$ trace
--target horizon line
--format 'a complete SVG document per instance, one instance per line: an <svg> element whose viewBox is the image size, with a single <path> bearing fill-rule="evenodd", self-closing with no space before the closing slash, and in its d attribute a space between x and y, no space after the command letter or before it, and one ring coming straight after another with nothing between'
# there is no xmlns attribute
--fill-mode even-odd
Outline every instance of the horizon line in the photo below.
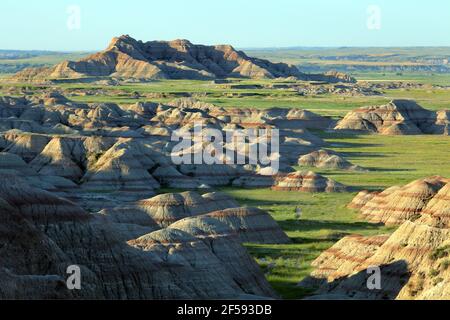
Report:
<svg viewBox="0 0 450 320"><path fill-rule="evenodd" d="M388 46L362 46L356 45L354 46L284 46L262 47L235 47L235 49L240 50L281 50L298 49L302 50L315 49L369 49L373 48L378 49L423 49L442 48L446 48L450 49L450 45L410 45ZM31 49L15 49L5 48L7 49L0 48L0 51L32 52L55 53L89 53L101 51L106 49L93 49L71 50L67 50Z"/></svg>

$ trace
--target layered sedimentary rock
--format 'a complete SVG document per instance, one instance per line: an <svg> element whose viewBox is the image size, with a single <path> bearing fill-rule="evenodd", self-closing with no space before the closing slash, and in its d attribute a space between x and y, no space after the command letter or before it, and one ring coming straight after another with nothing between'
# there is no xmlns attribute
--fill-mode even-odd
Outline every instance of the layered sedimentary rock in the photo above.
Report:
<svg viewBox="0 0 450 320"><path fill-rule="evenodd" d="M225 284L223 291L228 290L232 292L240 291L241 295L248 294L270 297L277 296L263 278L258 266L242 246L238 237L229 227L215 219L205 217L197 219L187 219L179 221L170 227L144 236L128 243L144 252L160 252L161 256L167 256L166 260L174 265L191 270L192 276L188 276L184 282L191 284L192 288L200 287L205 289L210 296L217 296L214 287ZM203 274L208 275L210 270L214 270L218 283L211 286L210 279Z"/></svg>
<svg viewBox="0 0 450 320"><path fill-rule="evenodd" d="M64 288L65 281L62 276L63 270L62 264L66 259L65 255L59 249L48 237L20 214L17 209L0 197L0 235L1 243L6 245L2 246L0 264L0 299L66 299L73 298L73 294Z"/></svg>
<svg viewBox="0 0 450 320"><path fill-rule="evenodd" d="M312 193L319 192L342 192L346 190L346 187L339 183L310 171L305 171L301 172L296 172L278 177L276 180L276 183L272 190L285 191L289 191L312 192Z"/></svg>
<svg viewBox="0 0 450 320"><path fill-rule="evenodd" d="M218 220L230 227L230 229L237 233L242 242L268 244L281 244L290 243L291 241L270 215L265 211L255 208L233 208L224 210L212 212L206 215L207 216Z"/></svg>
<svg viewBox="0 0 450 320"><path fill-rule="evenodd" d="M232 185L235 187L251 188L269 188L273 186L275 182L275 177L271 175L267 175L256 174L252 175L246 175L241 177L234 180L233 181Z"/></svg>
<svg viewBox="0 0 450 320"><path fill-rule="evenodd" d="M0 197L16 208L23 217L40 224L44 224L51 223L55 220L60 221L71 220L74 216L78 219L83 219L87 218L87 214L80 208L73 203L65 199L56 196L46 191L29 186L26 181L13 175L7 174L2 174L2 183L0 187Z"/></svg>
<svg viewBox="0 0 450 320"><path fill-rule="evenodd" d="M445 185L440 187L438 191L433 190L433 195L426 201L413 192L414 200L420 210L420 214L413 221L407 220L390 236L367 237L357 236L346 237L330 249L322 254L313 264L317 268L309 278L300 285L307 286L319 283L318 297L340 296L342 298L375 299L450 299L450 277L449 268L450 246L449 239L450 233L448 217L450 182L440 179ZM374 268L381 268L381 290L370 290L367 285L369 278L373 273ZM433 177L434 187L440 180ZM420 183L416 182L411 185L416 185ZM428 184L430 179L425 179Z"/></svg>
<svg viewBox="0 0 450 320"><path fill-rule="evenodd" d="M186 192L182 193L170 193L164 194L148 199L139 201L134 204L101 211L105 215L112 221L122 223L135 224L153 227L167 227L173 223L184 218L200 215L223 209L240 207L235 201L226 195L217 193L207 194L202 196L195 192Z"/></svg>
<svg viewBox="0 0 450 320"><path fill-rule="evenodd" d="M363 107L355 110L349 113L339 122L335 128L337 130L355 131L377 133L385 135L409 135L432 134L448 134L449 119L446 111L433 112L423 108L415 102L410 100L395 100L386 105Z"/></svg>
<svg viewBox="0 0 450 320"><path fill-rule="evenodd" d="M168 165L166 166L159 166L156 170L152 172L152 176L159 181L161 185L171 188L188 189L198 189L202 185L200 180L194 179L188 176L184 175L180 172L173 166Z"/></svg>
<svg viewBox="0 0 450 320"><path fill-rule="evenodd" d="M36 171L43 175L58 176L74 180L78 180L83 176L83 172L80 166L83 157L81 149L76 149L81 147L76 141L66 140L59 138L54 138L49 142L41 153L36 157L33 160L30 164ZM79 158L79 164L75 163L74 159Z"/></svg>
<svg viewBox="0 0 450 320"><path fill-rule="evenodd" d="M209 46L195 45L186 40L164 41L152 41L146 42L138 41L128 36L122 36L113 39L107 49L76 62L70 61L63 62L53 67L47 68L27 69L17 74L13 79L20 80L65 79L63 78L77 79L87 77L104 77L148 79L211 79L232 77L237 78L250 78L254 79L269 78L283 78L292 77L300 79L333 82L353 82L353 79L341 74L330 73L325 75L307 75L302 73L294 66L281 63L274 63L261 59L248 57L244 52L235 50L232 46L226 45Z"/></svg>
<svg viewBox="0 0 450 320"><path fill-rule="evenodd" d="M91 166L83 178L84 183L83 187L87 189L104 190L141 191L151 191L159 187L159 183L152 177L148 170L154 166L153 160L143 155L136 145L130 145L118 143L101 156L95 164Z"/></svg>
<svg viewBox="0 0 450 320"><path fill-rule="evenodd" d="M323 252L312 264L314 269L309 278L306 278L301 284L305 286L314 286L319 285L325 280L329 282L332 282L354 272L360 264L373 255L376 250L387 240L388 236L381 236L365 237L358 235L354 235L345 237L339 241L331 248Z"/></svg>
<svg viewBox="0 0 450 320"><path fill-rule="evenodd" d="M376 196L380 193L375 192L371 192L367 190L364 190L360 192L357 195L347 207L353 209L358 209L358 210L362 208L370 201Z"/></svg>
<svg viewBox="0 0 450 320"><path fill-rule="evenodd" d="M24 250L33 263L29 268L22 266L24 255L19 255L15 263L13 252L0 259L0 276L3 284L0 295L6 298L160 299L165 298L203 299L210 298L238 298L250 295L275 297L258 267L242 246L242 242L271 243L288 243L289 239L267 212L252 208L241 208L232 198L220 193L199 194L191 193L161 195L151 199L161 186L188 189L205 189L210 185L230 185L241 177L266 176L272 187L276 172L266 165L175 165L171 158L171 134L178 129L190 131L197 120L204 120L206 128L216 128L223 132L240 128L272 128L282 126L282 162L279 167L289 173L298 158L298 152L311 151L315 144L324 144L322 140L309 133L306 128L327 128L331 120L308 112L279 110L245 110L245 122L237 115L227 116L222 108L196 101L181 100L171 105L143 104L121 105L116 104L76 103L53 91L38 97L2 98L1 114L7 125L0 130L0 159L3 184L0 194L5 221L13 219L9 216L17 213L22 230L9 225L0 231L12 229L14 234L5 232L3 236L18 244L19 248L10 247L12 251ZM75 264L81 267L83 291L70 292L66 289L67 267ZM27 242L19 242L15 234L32 234L34 238L23 237ZM161 241L159 246L142 239ZM238 151L248 158L248 149ZM255 114L258 123L249 123Z"/></svg>
<svg viewBox="0 0 450 320"><path fill-rule="evenodd" d="M170 138L176 129L191 135L201 120L204 134L211 129L219 129L223 134L223 150L243 157L249 163L249 150L257 143L265 143L261 137L241 149L226 140L227 133L240 129L266 129L270 136L273 129L280 128L280 171L290 172L300 156L315 150L326 143L309 132L306 128L325 129L332 123L331 119L301 110L275 109L266 110L248 109L231 111L227 116L228 110L192 99L181 99L165 105L147 103L128 105L75 103L52 91L38 99L34 98L17 101L12 98L5 98L2 107L6 115L18 118L24 118L35 123L39 130L31 127L22 130L8 129L1 134L0 150L18 155L42 176L69 179L86 190L121 191L155 190L161 186L190 189L195 189L204 186L242 185L268 187L272 185L271 178L260 178L261 172L268 164L262 165L194 164L173 165L171 150L177 145ZM208 145L194 139L191 148L184 150L189 154L202 154ZM229 161L224 157L221 161Z"/></svg>
<svg viewBox="0 0 450 320"><path fill-rule="evenodd" d="M18 155L6 152L0 152L0 170L3 172L8 171L15 174L22 176L36 176L37 172L34 170Z"/></svg>
<svg viewBox="0 0 450 320"><path fill-rule="evenodd" d="M328 71L330 72L326 72L323 76L316 75L312 75L310 76L310 80L323 81L331 83L336 83L340 82L349 83L356 83L357 81L356 79L347 74L341 72L333 71Z"/></svg>
<svg viewBox="0 0 450 320"><path fill-rule="evenodd" d="M8 179L9 185L0 188L0 239L8 245L1 250L0 275L1 282L0 297L4 299L66 299L70 298L95 299L178 299L239 298L249 295L276 297L258 267L245 250L236 236L221 237L211 233L209 241L203 236L197 238L198 230L186 228L187 231L161 230L127 244L123 239L123 230L126 226L106 220L102 217L89 214L74 203L44 191L27 186L22 180L4 174L1 179ZM69 290L66 285L67 268L74 265L80 268L82 276L82 290ZM210 198L217 199L213 194ZM215 220L216 225L221 222Z"/></svg>
<svg viewBox="0 0 450 320"><path fill-rule="evenodd" d="M5 140L13 142L4 149L5 152L12 153L18 155L26 161L28 162L41 153L49 141L50 139L43 135L30 134L18 135L13 134L8 136L8 133L5 137Z"/></svg>
<svg viewBox="0 0 450 320"><path fill-rule="evenodd" d="M333 169L339 169L353 171L364 171L364 169L356 165L354 165L340 156L330 151L326 150L319 150L300 157L298 162L300 166Z"/></svg>
<svg viewBox="0 0 450 320"><path fill-rule="evenodd" d="M448 179L436 176L418 180L401 187L397 186L389 188L380 193L374 192L375 193L362 192L355 198L349 206L360 210L362 217L374 223L383 223L389 225L397 225L409 220L414 220L419 218L428 204L449 181Z"/></svg>

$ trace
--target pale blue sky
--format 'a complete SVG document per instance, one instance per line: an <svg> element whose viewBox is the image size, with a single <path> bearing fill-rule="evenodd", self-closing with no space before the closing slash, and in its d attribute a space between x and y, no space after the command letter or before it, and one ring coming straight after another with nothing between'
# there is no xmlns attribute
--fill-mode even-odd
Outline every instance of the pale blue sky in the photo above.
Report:
<svg viewBox="0 0 450 320"><path fill-rule="evenodd" d="M128 34L140 40L170 40L178 38L186 38L195 43L211 44L228 43L240 48L255 47L327 46L450 46L450 1L446 0L260 0L131 0L124 1L110 0L0 0L0 49L90 50L104 49L114 35ZM78 5L81 9L81 30L70 30L67 26L67 9L68 5ZM377 5L381 10L381 30L370 30L367 26L369 5Z"/></svg>

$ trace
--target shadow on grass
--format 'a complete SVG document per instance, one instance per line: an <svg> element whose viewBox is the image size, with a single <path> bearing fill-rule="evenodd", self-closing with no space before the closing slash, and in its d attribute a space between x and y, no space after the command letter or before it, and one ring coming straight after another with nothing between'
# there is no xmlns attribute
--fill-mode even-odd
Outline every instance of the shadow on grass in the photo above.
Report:
<svg viewBox="0 0 450 320"><path fill-rule="evenodd" d="M368 169L373 172L410 172L417 171L416 169L412 169L390 168L384 168L374 167L370 167L366 169Z"/></svg>
<svg viewBox="0 0 450 320"><path fill-rule="evenodd" d="M283 299L290 300L300 300L308 297L314 294L314 289L302 287L298 286L298 284L287 281L278 280L274 280L269 282L275 290Z"/></svg>
<svg viewBox="0 0 450 320"><path fill-rule="evenodd" d="M322 220L303 220L299 221L295 220L288 220L284 221L280 221L279 223L283 230L289 232L300 232L328 230L333 231L346 233L366 231L376 230L383 226L382 224L374 224L366 222L342 222ZM332 241L335 239L325 239L328 241Z"/></svg>
<svg viewBox="0 0 450 320"><path fill-rule="evenodd" d="M372 273L367 270L363 270L351 276L338 279L330 283L326 283L323 279L319 279L311 276L307 277L300 282L298 287L303 289L307 292L312 284L321 288L326 294L321 296L316 296L316 300L325 299L334 295L338 297L347 299L394 300L409 280L411 275L408 266L408 262L404 260L400 260L392 263L379 266L382 277L383 275L382 288L379 290L370 290L367 285L369 279Z"/></svg>
<svg viewBox="0 0 450 320"><path fill-rule="evenodd" d="M294 244L299 244L303 245L312 244L332 244L337 241L341 239L343 237L349 235L349 233L340 233L340 238L331 237L323 238L313 238L295 237L291 237L291 241L292 240Z"/></svg>
<svg viewBox="0 0 450 320"><path fill-rule="evenodd" d="M381 147L385 146L383 144L369 143L356 143L340 141L334 141L332 142L328 142L328 145L333 148L347 148L351 149L358 148L366 148L377 147Z"/></svg>
<svg viewBox="0 0 450 320"><path fill-rule="evenodd" d="M240 204L253 207L274 206L285 206L312 205L316 203L313 201L307 201L303 199L299 200L289 200L281 201L271 200L251 199L247 199L238 197L234 197ZM267 210L270 211L274 211L272 210Z"/></svg>

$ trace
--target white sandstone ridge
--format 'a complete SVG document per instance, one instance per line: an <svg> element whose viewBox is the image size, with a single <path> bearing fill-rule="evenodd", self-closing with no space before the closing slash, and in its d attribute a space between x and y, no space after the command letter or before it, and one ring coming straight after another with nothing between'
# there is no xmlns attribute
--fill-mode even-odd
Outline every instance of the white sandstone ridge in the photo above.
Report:
<svg viewBox="0 0 450 320"><path fill-rule="evenodd" d="M28 81L48 79L76 79L90 77L106 77L144 79L193 79L244 78L258 79L291 78L305 80L335 82L354 82L354 79L346 75L332 72L322 75L307 75L300 72L295 66L282 63L274 63L261 59L249 57L242 51L238 51L229 45L206 46L193 44L187 40L161 41L152 41L146 42L138 41L127 35L113 39L107 49L78 61L65 61L53 67L45 68L27 69L17 74L13 79L23 81Z"/></svg>

